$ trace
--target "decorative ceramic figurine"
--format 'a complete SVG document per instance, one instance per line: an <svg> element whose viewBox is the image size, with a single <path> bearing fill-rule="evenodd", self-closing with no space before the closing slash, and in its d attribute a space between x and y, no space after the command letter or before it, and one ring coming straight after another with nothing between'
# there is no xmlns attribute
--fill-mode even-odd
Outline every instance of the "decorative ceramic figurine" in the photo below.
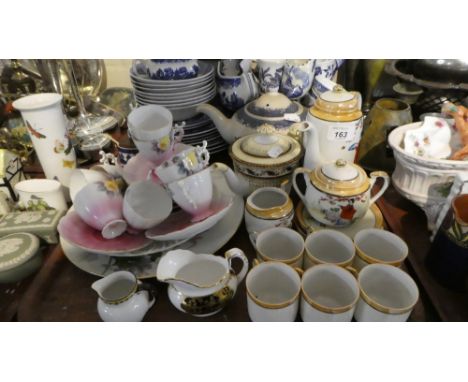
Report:
<svg viewBox="0 0 468 382"><path fill-rule="evenodd" d="M360 109L361 98L359 93L346 91L342 86L337 85L333 90L323 93L319 98L315 104L309 111L307 120L311 125L304 132L303 144L306 150L304 161L304 166L308 168L312 169L321 164L339 159L343 159L349 162L354 162L362 131L362 113Z"/></svg>
<svg viewBox="0 0 468 382"><path fill-rule="evenodd" d="M234 164L234 168L239 177L247 181L252 191L260 187L264 187L268 186L279 187L284 185L288 193L290 189L290 181L293 170L298 167L303 154L302 148L299 142L293 138L277 134L253 134L241 138L232 145L229 152Z"/></svg>
<svg viewBox="0 0 468 382"><path fill-rule="evenodd" d="M178 250L170 251L161 258L157 270L157 277L159 281L169 283L168 293L171 303L180 311L201 317L211 316L222 310L235 295L238 285L244 278L248 269L248 261L241 249L233 248L225 253L225 258L208 254L198 254L185 250ZM231 263L236 257L244 263L238 275L233 271Z"/></svg>
<svg viewBox="0 0 468 382"><path fill-rule="evenodd" d="M299 99L307 93L311 87L314 76L314 72L315 60L301 59L303 60L287 60L284 66L281 82L280 91L281 92L291 99Z"/></svg>
<svg viewBox="0 0 468 382"><path fill-rule="evenodd" d="M221 74L221 63L219 61L217 69L217 89L223 106L230 110L236 110L242 107L253 99L259 95L259 86L257 81L252 72L242 72L238 74Z"/></svg>
<svg viewBox="0 0 468 382"><path fill-rule="evenodd" d="M384 172L372 172L369 179L364 170L360 167L341 159L318 167L313 170L305 168L299 168L294 171L293 180L293 186L312 217L325 225L334 227L347 226L365 215L368 209L385 191L389 185L389 176ZM297 185L296 179L298 174L305 174L306 191L304 195ZM384 183L380 191L371 197L371 190L377 178L382 178Z"/></svg>
<svg viewBox="0 0 468 382"><path fill-rule="evenodd" d="M224 140L231 144L238 138L250 134L258 132L269 133L275 132L285 135L289 134L291 128L296 128L305 127L300 122L304 120L308 110L298 103L290 100L284 94L272 92L264 94L241 109L236 112L231 119L226 118L220 111L213 106L208 104L202 104L197 107L197 111L206 114L212 119Z"/></svg>
<svg viewBox="0 0 468 382"><path fill-rule="evenodd" d="M148 290L142 290L143 283L137 279L133 273L126 271L117 271L93 283L92 287L97 293L99 297L97 305L98 313L103 321L114 322L137 322L141 321L148 310L154 305L155 299Z"/></svg>

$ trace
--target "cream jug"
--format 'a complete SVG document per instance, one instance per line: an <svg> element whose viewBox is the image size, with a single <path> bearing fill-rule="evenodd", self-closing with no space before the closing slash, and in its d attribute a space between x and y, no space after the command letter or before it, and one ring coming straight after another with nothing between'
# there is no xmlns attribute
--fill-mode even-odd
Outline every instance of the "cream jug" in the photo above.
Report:
<svg viewBox="0 0 468 382"><path fill-rule="evenodd" d="M157 280L168 283L168 295L171 302L178 310L200 317L206 317L218 313L234 297L238 285L244 278L248 269L248 261L242 250L234 248L225 253L224 257L207 254L197 254L187 250L175 250L167 252L160 260L157 270ZM231 263L234 258L240 259L243 264L239 273L235 274L232 268Z"/></svg>
<svg viewBox="0 0 468 382"><path fill-rule="evenodd" d="M310 109L306 119L309 123L309 127L299 130L303 132L303 143L305 150L304 166L308 168L312 169L319 165L339 159L343 159L349 162L354 162L362 131L363 123L363 117L360 109L361 105L361 97L359 93L346 91L342 86L338 85L334 87L334 89L321 94L315 103Z"/></svg>
<svg viewBox="0 0 468 382"><path fill-rule="evenodd" d="M97 293L99 297L97 305L99 315L103 321L116 322L136 322L141 321L148 310L153 306L155 299L149 291L144 289L144 284L136 278L133 273L126 271L117 271L93 283L92 287Z"/></svg>

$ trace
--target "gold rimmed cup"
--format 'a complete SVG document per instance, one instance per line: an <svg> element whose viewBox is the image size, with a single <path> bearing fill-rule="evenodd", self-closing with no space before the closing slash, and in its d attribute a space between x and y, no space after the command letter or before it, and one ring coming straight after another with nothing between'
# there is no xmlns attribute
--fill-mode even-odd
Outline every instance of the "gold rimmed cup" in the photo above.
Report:
<svg viewBox="0 0 468 382"><path fill-rule="evenodd" d="M388 231L372 228L360 230L354 237L354 242L356 249L356 255L353 264L354 268L358 271L370 264L386 264L398 267L400 267L406 258L409 252L407 244L399 236Z"/></svg>
<svg viewBox="0 0 468 382"><path fill-rule="evenodd" d="M260 263L253 267L246 276L247 304L250 319L255 322L293 322L296 318L299 306L299 300L301 288L301 280L298 271L291 267L283 263L274 261Z"/></svg>
<svg viewBox="0 0 468 382"><path fill-rule="evenodd" d="M302 236L292 229L284 227L274 227L265 230L258 234L256 240L256 249L258 261L278 261L293 267L302 268L303 264L304 248L304 240Z"/></svg>
<svg viewBox="0 0 468 382"><path fill-rule="evenodd" d="M303 321L320 322L350 322L353 316L356 304L359 299L359 286L355 276L343 268L339 266L331 264L321 264L310 268L304 272L301 283L301 288L302 294L300 312Z"/></svg>

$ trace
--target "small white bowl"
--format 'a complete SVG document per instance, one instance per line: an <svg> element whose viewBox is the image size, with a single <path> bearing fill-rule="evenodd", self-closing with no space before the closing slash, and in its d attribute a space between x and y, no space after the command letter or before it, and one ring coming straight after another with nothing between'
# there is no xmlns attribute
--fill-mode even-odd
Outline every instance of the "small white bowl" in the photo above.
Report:
<svg viewBox="0 0 468 382"><path fill-rule="evenodd" d="M159 105L145 105L135 109L127 116L128 129L133 137L140 140L150 140L159 139L166 135L168 135L173 125L173 118L169 109Z"/></svg>

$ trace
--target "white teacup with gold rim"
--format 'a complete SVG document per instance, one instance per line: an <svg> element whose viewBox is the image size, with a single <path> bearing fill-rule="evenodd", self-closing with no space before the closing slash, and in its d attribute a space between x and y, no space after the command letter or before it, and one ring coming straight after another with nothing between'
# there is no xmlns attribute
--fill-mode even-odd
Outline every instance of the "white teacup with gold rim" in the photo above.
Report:
<svg viewBox="0 0 468 382"><path fill-rule="evenodd" d="M387 322L403 322L408 319L419 297L418 287L414 281L407 273L396 267L385 264L372 264L363 268L359 274L358 280L360 291L360 298L357 304L354 316L357 321L368 322L368 321Z"/></svg>
<svg viewBox="0 0 468 382"><path fill-rule="evenodd" d="M305 241L304 270L319 264L332 264L346 268L353 273L357 272L351 267L355 254L355 249L353 241L346 235L337 231L329 229L323 229L309 234Z"/></svg>
<svg viewBox="0 0 468 382"><path fill-rule="evenodd" d="M289 196L283 189L275 187L263 187L253 191L246 200L244 218L247 231L251 237L252 242L252 233L259 233L268 228L281 226L286 227L291 227L294 214L294 206Z"/></svg>
<svg viewBox="0 0 468 382"><path fill-rule="evenodd" d="M246 276L247 304L250 319L255 322L293 322L296 318L299 306L299 300L301 288L301 280L299 274L300 270L297 270L283 263L277 262L264 262L253 267Z"/></svg>
<svg viewBox="0 0 468 382"><path fill-rule="evenodd" d="M353 316L356 304L359 299L359 286L355 277L349 272L341 267L331 264L321 264L310 268L304 272L301 284L302 295L301 299L300 314L303 321L308 322L350 322Z"/></svg>
<svg viewBox="0 0 468 382"><path fill-rule="evenodd" d="M398 267L400 267L408 255L408 246L399 236L391 232L379 229L371 228L361 230L355 235L354 242L356 249L356 254L353 265L358 271L367 265L376 263L392 265Z"/></svg>
<svg viewBox="0 0 468 382"><path fill-rule="evenodd" d="M256 247L257 259L260 261L278 261L293 267L302 268L303 263L304 245L304 240L299 233L289 228L283 227L274 227L265 230L256 236Z"/></svg>

